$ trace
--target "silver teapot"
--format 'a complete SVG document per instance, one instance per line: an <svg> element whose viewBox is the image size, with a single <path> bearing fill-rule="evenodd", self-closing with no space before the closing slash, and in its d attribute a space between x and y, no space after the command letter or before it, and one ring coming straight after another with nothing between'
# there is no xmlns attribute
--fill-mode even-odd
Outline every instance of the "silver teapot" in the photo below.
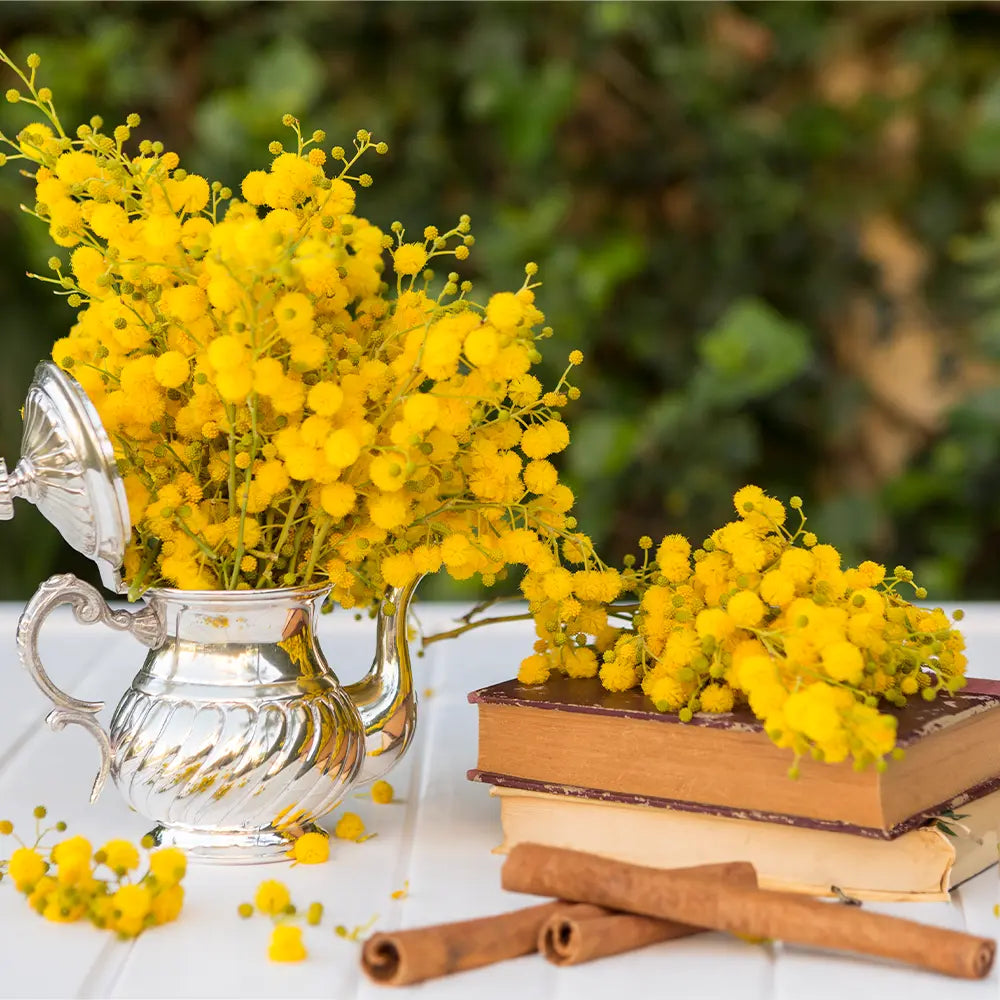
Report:
<svg viewBox="0 0 1000 1000"><path fill-rule="evenodd" d="M417 583L387 591L377 618L375 658L369 673L354 685L341 685L316 641L316 620L328 588L289 588L255 591L149 590L139 611L111 608L94 587L68 574L45 580L26 607L17 626L17 646L22 662L44 694L57 706L45 719L54 731L72 723L86 728L100 745L100 766L91 797L94 801L110 775L134 810L154 821L154 842L183 848L191 859L243 864L286 857L291 841L341 801L351 787L382 777L406 751L416 726L416 707L406 635L407 609ZM0 518L12 517L14 496L31 499L75 548L98 561L105 586L121 593L120 568L130 531L128 508L110 442L82 387L53 364L42 363L28 392L21 460L10 476L0 459ZM149 652L116 709L107 733L96 719L104 703L78 700L59 689L47 675L38 652L39 632L51 610L68 603L80 624L100 623L132 634Z"/></svg>

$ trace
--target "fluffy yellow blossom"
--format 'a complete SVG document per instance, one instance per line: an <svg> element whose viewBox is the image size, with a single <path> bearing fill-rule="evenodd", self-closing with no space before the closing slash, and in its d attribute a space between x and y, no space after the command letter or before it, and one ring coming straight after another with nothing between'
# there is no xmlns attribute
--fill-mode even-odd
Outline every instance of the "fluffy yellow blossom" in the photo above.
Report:
<svg viewBox="0 0 1000 1000"><path fill-rule="evenodd" d="M701 707L703 711L711 713L723 713L731 711L735 702L734 692L729 685L710 683L701 691L700 696Z"/></svg>
<svg viewBox="0 0 1000 1000"><path fill-rule="evenodd" d="M526 488L539 495L543 495L549 492L557 485L558 475L554 466L546 460L540 459L529 462L524 470L523 481Z"/></svg>
<svg viewBox="0 0 1000 1000"><path fill-rule="evenodd" d="M413 557L408 553L396 553L383 558L381 565L382 574L388 586L402 588L415 579L419 572Z"/></svg>
<svg viewBox="0 0 1000 1000"><path fill-rule="evenodd" d="M302 928L290 924L282 923L275 926L272 932L268 953L269 960L283 962L295 962L304 960L308 955L302 940Z"/></svg>
<svg viewBox="0 0 1000 1000"><path fill-rule="evenodd" d="M394 791L392 785L388 782L384 780L379 780L372 785L371 792L372 801L379 804L387 804L393 801L394 795Z"/></svg>
<svg viewBox="0 0 1000 1000"><path fill-rule="evenodd" d="M274 915L283 912L290 902L290 895L286 886L277 880L264 880L258 887L254 900L257 910L262 913Z"/></svg>
<svg viewBox="0 0 1000 1000"><path fill-rule="evenodd" d="M874 587L881 583L885 577L885 567L870 561L861 563L856 569L848 571L845 579L849 587L860 589Z"/></svg>
<svg viewBox="0 0 1000 1000"><path fill-rule="evenodd" d="M163 888L158 887L153 896L150 912L155 924L160 925L177 919L182 909L184 898L184 888L177 883Z"/></svg>
<svg viewBox="0 0 1000 1000"><path fill-rule="evenodd" d="M372 521L377 526L388 530L400 527L408 523L409 509L409 504L406 498L395 493L381 494L368 499L368 511Z"/></svg>
<svg viewBox="0 0 1000 1000"><path fill-rule="evenodd" d="M543 585L545 592L549 599L557 601L569 596L573 591L573 574L565 568L559 567L552 570L545 575Z"/></svg>
<svg viewBox="0 0 1000 1000"><path fill-rule="evenodd" d="M439 401L434 396L427 394L417 394L407 398L403 406L403 420L406 426L418 432L429 431L435 426L440 409Z"/></svg>
<svg viewBox="0 0 1000 1000"><path fill-rule="evenodd" d="M664 643L660 656L660 662L670 667L678 668L687 667L701 651L701 642L695 631L682 627L671 632Z"/></svg>
<svg viewBox="0 0 1000 1000"><path fill-rule="evenodd" d="M153 900L152 891L145 885L123 885L115 891L111 899L111 905L114 916L114 925L119 934L125 937L133 937L139 934L143 928L146 916L151 912Z"/></svg>
<svg viewBox="0 0 1000 1000"><path fill-rule="evenodd" d="M691 546L687 539L679 535L668 535L663 538L657 550L656 559L658 566L668 582L675 583L683 582L690 576L691 570L690 562Z"/></svg>
<svg viewBox="0 0 1000 1000"><path fill-rule="evenodd" d="M324 834L317 832L306 832L296 839L293 846L292 853L295 860L300 863L313 864L325 863L329 859L330 853L329 838Z"/></svg>
<svg viewBox="0 0 1000 1000"><path fill-rule="evenodd" d="M548 659L545 655L536 653L525 658L520 665L517 678L521 683L531 685L543 683L550 677L551 667Z"/></svg>
<svg viewBox="0 0 1000 1000"><path fill-rule="evenodd" d="M726 612L735 625L746 628L758 625L763 617L765 609L758 595L752 591L743 590L733 595L729 600L726 606Z"/></svg>
<svg viewBox="0 0 1000 1000"><path fill-rule="evenodd" d="M57 868L56 877L60 884L72 885L82 881L91 875L92 857L92 848L90 843L87 839L80 836L74 836L58 843L52 848L51 857Z"/></svg>
<svg viewBox="0 0 1000 1000"><path fill-rule="evenodd" d="M768 604L780 607L788 605L795 598L795 582L793 578L779 569L775 569L764 574L760 583L760 596Z"/></svg>
<svg viewBox="0 0 1000 1000"><path fill-rule="evenodd" d="M247 359L247 353L245 345L235 336L226 334L218 337L212 341L207 350L207 359L217 371L231 371L243 365Z"/></svg>
<svg viewBox="0 0 1000 1000"><path fill-rule="evenodd" d="M188 359L178 351L170 350L157 358L154 370L156 381L165 388L176 388L187 381L190 369Z"/></svg>
<svg viewBox="0 0 1000 1000"><path fill-rule="evenodd" d="M476 328L466 336L463 347L464 354L471 364L478 367L487 366L496 360L500 352L500 340L496 330L488 326Z"/></svg>
<svg viewBox="0 0 1000 1000"><path fill-rule="evenodd" d="M307 404L309 408L318 414L326 416L331 416L339 410L344 400L344 392L340 386L332 382L320 382L310 388L307 395Z"/></svg>
<svg viewBox="0 0 1000 1000"><path fill-rule="evenodd" d="M587 647L575 647L565 651L563 659L563 668L568 677L586 678L596 676L598 672L598 664L595 652Z"/></svg>
<svg viewBox="0 0 1000 1000"><path fill-rule="evenodd" d="M345 812L340 818L335 826L334 831L335 836L341 839L352 840L357 840L364 834L365 830L364 824L360 817L356 814L351 812Z"/></svg>
<svg viewBox="0 0 1000 1000"><path fill-rule="evenodd" d="M810 551L798 548L788 548L781 556L779 563L780 570L798 587L802 587L808 583L815 567L815 558Z"/></svg>
<svg viewBox="0 0 1000 1000"><path fill-rule="evenodd" d="M703 638L708 637L720 642L731 635L736 627L736 624L727 611L721 608L704 608L698 614L695 621L696 632Z"/></svg>
<svg viewBox="0 0 1000 1000"><path fill-rule="evenodd" d="M563 450L569 443L569 431L561 421L551 420L543 423L529 427L524 433L521 443L522 450L530 459L542 459L552 454Z"/></svg>
<svg viewBox="0 0 1000 1000"><path fill-rule="evenodd" d="M860 681L864 667L864 660L859 648L849 641L836 641L824 647L821 654L822 665L828 674L836 680L856 684Z"/></svg>
<svg viewBox="0 0 1000 1000"><path fill-rule="evenodd" d="M122 874L138 867L139 863L139 852L131 842L123 840L113 840L107 842L100 850L99 855L104 864L113 871Z"/></svg>
<svg viewBox="0 0 1000 1000"><path fill-rule="evenodd" d="M606 689L613 692L629 690L637 685L640 679L634 662L630 662L624 657L616 656L613 660L603 663L599 671L601 682Z"/></svg>
<svg viewBox="0 0 1000 1000"><path fill-rule="evenodd" d="M309 297L301 292L295 291L283 293L276 301L272 310L278 331L287 338L308 334L312 327L314 314L314 306Z"/></svg>
<svg viewBox="0 0 1000 1000"><path fill-rule="evenodd" d="M411 243L403 244L393 252L393 265L396 273L402 276L412 276L420 273L427 264L428 256L426 249L420 244Z"/></svg>
<svg viewBox="0 0 1000 1000"><path fill-rule="evenodd" d="M176 848L168 847L152 852L149 857L150 870L160 884L167 886L176 884L182 880L186 872L187 859L183 852Z"/></svg>
<svg viewBox="0 0 1000 1000"><path fill-rule="evenodd" d="M7 873L14 882L16 888L23 893L29 892L43 876L47 869L45 860L36 850L25 847L20 847L13 852L7 866Z"/></svg>
<svg viewBox="0 0 1000 1000"><path fill-rule="evenodd" d="M495 293L490 299L487 305L487 318L491 325L500 330L508 330L517 326L524 319L525 312L522 303L514 293Z"/></svg>
<svg viewBox="0 0 1000 1000"><path fill-rule="evenodd" d="M333 483L322 488L320 493L322 509L334 519L340 520L353 509L356 501L356 490L347 483Z"/></svg>
<svg viewBox="0 0 1000 1000"><path fill-rule="evenodd" d="M677 711L686 703L689 697L689 689L675 677L664 673L650 673L643 685L643 689L656 707L663 711Z"/></svg>

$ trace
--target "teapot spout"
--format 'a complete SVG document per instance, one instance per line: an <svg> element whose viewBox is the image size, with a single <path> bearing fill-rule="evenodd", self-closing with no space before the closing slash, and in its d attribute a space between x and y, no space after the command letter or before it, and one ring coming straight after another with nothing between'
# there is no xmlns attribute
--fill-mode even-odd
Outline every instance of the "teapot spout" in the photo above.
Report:
<svg viewBox="0 0 1000 1000"><path fill-rule="evenodd" d="M375 656L370 672L359 681L346 687L346 692L359 711L365 732L365 757L357 783L362 784L376 780L386 774L402 756L410 744L416 725L416 702L407 637L407 613L409 605L421 576L404 587L387 589L378 613Z"/></svg>

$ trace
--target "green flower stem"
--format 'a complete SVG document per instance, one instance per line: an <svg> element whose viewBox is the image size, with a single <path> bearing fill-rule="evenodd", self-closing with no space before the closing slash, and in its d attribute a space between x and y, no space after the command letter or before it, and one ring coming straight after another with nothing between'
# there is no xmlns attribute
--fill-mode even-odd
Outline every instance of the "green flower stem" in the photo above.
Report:
<svg viewBox="0 0 1000 1000"><path fill-rule="evenodd" d="M197 544L198 548L207 559L214 563L220 562L223 558L209 546L200 535L195 534L184 522L182 518L176 518L176 525L193 541Z"/></svg>
<svg viewBox="0 0 1000 1000"><path fill-rule="evenodd" d="M302 493L293 493L286 519L273 549L273 555L276 560L288 539L297 512L305 497L306 490L304 487ZM271 561L265 573L261 576L258 587L263 589L273 578L274 561Z"/></svg>
<svg viewBox="0 0 1000 1000"><path fill-rule="evenodd" d="M236 467L235 463L236 451L236 443L235 434L236 426L235 407L231 404L227 404L226 411L230 426L228 445L229 460L228 489L229 512L231 517L236 514Z"/></svg>
<svg viewBox="0 0 1000 1000"><path fill-rule="evenodd" d="M137 573L128 590L127 599L131 602L135 602L146 589L143 585L147 575L159 553L161 545L158 539L154 539L147 543L145 550L145 555Z"/></svg>
<svg viewBox="0 0 1000 1000"><path fill-rule="evenodd" d="M331 519L325 515L321 515L319 522L314 532L309 558L302 576L302 584L306 586L310 583L320 551L328 533L333 525Z"/></svg>
<svg viewBox="0 0 1000 1000"><path fill-rule="evenodd" d="M491 617L467 623L452 630L435 634L431 636L423 637L422 642L423 647L440 640L458 637L464 633L487 625L508 622L532 620L534 616L530 613Z"/></svg>
<svg viewBox="0 0 1000 1000"><path fill-rule="evenodd" d="M503 602L511 602L520 599L516 596L512 595L510 596L492 596L480 602L463 615L459 617L459 621L466 623L473 621L477 615L482 613L497 604Z"/></svg>
<svg viewBox="0 0 1000 1000"><path fill-rule="evenodd" d="M289 568L291 572L295 572L298 563L301 550L309 520L307 517L303 517L298 520L293 541L293 552L290 561Z"/></svg>
<svg viewBox="0 0 1000 1000"><path fill-rule="evenodd" d="M253 463L255 459L258 439L257 422L257 412L258 398L255 392L250 395L249 407L251 420L251 440L250 461L245 471L239 504L240 518L234 557L234 564L229 587L234 590L238 582L244 551L244 535L250 486L253 474ZM230 433L230 467L231 485L234 481L235 459L234 453L235 445L234 439L235 425Z"/></svg>

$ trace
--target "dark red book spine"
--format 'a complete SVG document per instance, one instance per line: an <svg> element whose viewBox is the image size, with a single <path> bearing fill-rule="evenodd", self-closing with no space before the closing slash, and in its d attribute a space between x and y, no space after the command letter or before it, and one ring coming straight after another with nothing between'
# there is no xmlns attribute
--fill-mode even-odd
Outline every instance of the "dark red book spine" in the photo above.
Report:
<svg viewBox="0 0 1000 1000"><path fill-rule="evenodd" d="M649 796L643 796L523 778L512 775L471 769L466 773L469 780L497 786L606 803L630 805L775 824L863 836L873 839L890 840L919 827L950 810L961 811L962 806L1000 788L1000 775L983 782L941 803L919 812L889 829L867 827L844 822L811 818L757 810L743 809Z"/></svg>

